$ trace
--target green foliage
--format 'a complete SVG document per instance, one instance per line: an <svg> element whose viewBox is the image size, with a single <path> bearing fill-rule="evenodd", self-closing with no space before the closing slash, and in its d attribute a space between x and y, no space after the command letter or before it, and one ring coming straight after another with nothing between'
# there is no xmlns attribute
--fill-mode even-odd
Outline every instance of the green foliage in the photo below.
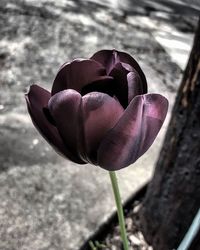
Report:
<svg viewBox="0 0 200 250"><path fill-rule="evenodd" d="M103 248L107 247L105 245L100 243L99 241L95 241L94 243L91 241L89 241L89 246L90 244L91 250L105 249Z"/></svg>

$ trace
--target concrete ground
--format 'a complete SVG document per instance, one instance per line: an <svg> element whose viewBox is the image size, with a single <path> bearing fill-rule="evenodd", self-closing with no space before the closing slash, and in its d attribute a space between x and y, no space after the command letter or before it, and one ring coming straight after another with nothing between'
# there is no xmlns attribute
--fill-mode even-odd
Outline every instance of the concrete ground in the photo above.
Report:
<svg viewBox="0 0 200 250"><path fill-rule="evenodd" d="M170 22L170 18L162 18L167 13L160 12L161 19L157 15L140 15L132 14L125 16L117 10L106 8L95 3L78 1L62 0L58 1L54 0L17 0L7 1L1 0L0 6L0 140L0 250L78 250L85 240L98 229L99 225L107 219L115 209L108 173L104 170L91 165L79 166L65 160L58 156L36 131L32 124L25 105L24 94L31 83L38 83L45 88L50 89L55 75L60 65L77 57L90 57L95 51L105 48L115 48L129 52L138 60L147 77L150 92L156 92L162 94L168 98L170 103L170 110L166 121L154 144L148 152L132 166L117 172L123 200L127 198L151 177L154 165L158 156L169 119L171 110L187 57L191 47L196 17L184 20L186 32L181 29L183 22L177 17L176 22ZM179 52L184 57L177 61L177 56L173 44L179 43ZM168 49L170 41L172 50Z"/></svg>

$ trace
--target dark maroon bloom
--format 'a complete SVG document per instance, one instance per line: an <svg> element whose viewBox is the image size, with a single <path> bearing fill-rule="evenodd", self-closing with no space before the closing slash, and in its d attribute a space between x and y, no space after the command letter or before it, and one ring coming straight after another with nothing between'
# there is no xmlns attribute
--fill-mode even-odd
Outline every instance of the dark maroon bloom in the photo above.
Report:
<svg viewBox="0 0 200 250"><path fill-rule="evenodd" d="M114 170L118 170L127 166L136 161L141 155L145 153L152 144L156 137L162 125L166 115L168 107L168 102L166 98L158 94L147 94L147 86L146 79L141 69L138 64L131 56L126 53L113 50L102 50L93 55L90 59L77 59L69 63L64 64L60 69L54 81L51 93L44 89L36 85L32 85L29 91L26 95L27 106L33 122L37 128L44 137L54 148L58 152L70 160L80 164L92 163L110 171Z"/></svg>

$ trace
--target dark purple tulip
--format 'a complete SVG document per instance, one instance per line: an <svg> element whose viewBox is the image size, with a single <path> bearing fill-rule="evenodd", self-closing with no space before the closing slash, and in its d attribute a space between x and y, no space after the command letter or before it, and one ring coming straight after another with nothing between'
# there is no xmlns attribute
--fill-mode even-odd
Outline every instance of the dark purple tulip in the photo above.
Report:
<svg viewBox="0 0 200 250"><path fill-rule="evenodd" d="M89 59L77 59L69 63L64 64L60 69L54 81L51 93L44 89L36 85L32 85L29 91L26 95L26 99L29 112L33 122L44 138L53 146L56 151L75 163L81 164L92 163L110 171L121 169L135 162L141 155L145 153L152 144L156 137L164 121L168 107L168 102L166 98L158 94L147 94L147 85L145 76L137 62L131 56L126 53L113 50L103 50L96 53Z"/></svg>

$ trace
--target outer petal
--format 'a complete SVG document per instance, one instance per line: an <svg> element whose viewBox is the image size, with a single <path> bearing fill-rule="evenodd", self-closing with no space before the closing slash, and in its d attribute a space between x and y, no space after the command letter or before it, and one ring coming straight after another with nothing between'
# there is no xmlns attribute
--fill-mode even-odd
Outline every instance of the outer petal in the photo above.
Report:
<svg viewBox="0 0 200 250"><path fill-rule="evenodd" d="M69 63L64 64L60 69L54 81L51 93L52 95L56 94L56 93L66 89L73 89L79 92L80 92L83 87L88 84L97 80L102 76L105 76L106 74L105 68L100 64L93 60L77 59Z"/></svg>
<svg viewBox="0 0 200 250"><path fill-rule="evenodd" d="M98 164L102 167L108 170L118 170L127 166L135 162L141 155L145 153L152 144L156 137L164 121L167 112L168 106L168 102L166 98L158 94L148 94L135 97L130 104L119 121L116 125L106 136L100 146L98 152Z"/></svg>
<svg viewBox="0 0 200 250"><path fill-rule="evenodd" d="M31 117L34 124L41 134L57 152L62 154L62 155L75 162L80 164L85 163L73 155L65 146L57 130L47 119L43 111L43 108L46 107L50 98L50 93L46 90L36 85L32 85L29 91L25 96L29 113Z"/></svg>
<svg viewBox="0 0 200 250"><path fill-rule="evenodd" d="M80 94L76 91L71 89L69 89L60 92L54 95L50 100L48 104L49 110L51 114L54 119L59 132L62 138L67 146L74 155L79 158L84 159L84 148L83 141L84 143L83 135L81 115L82 110L81 108L82 98Z"/></svg>
<svg viewBox="0 0 200 250"><path fill-rule="evenodd" d="M97 164L97 150L102 140L107 132L112 128L113 128L123 114L124 110L120 104L117 100L104 93L93 92L86 95L82 98L83 115L83 119L85 138L85 143L86 151L88 158L88 160L94 164Z"/></svg>
<svg viewBox="0 0 200 250"><path fill-rule="evenodd" d="M90 58L102 64L106 69L108 75L109 75L115 64L119 63L120 62L128 64L135 69L138 73L141 79L143 84L143 88L144 92L142 93L147 93L147 84L145 76L143 72L138 64L129 54L115 50L102 50L97 52Z"/></svg>

